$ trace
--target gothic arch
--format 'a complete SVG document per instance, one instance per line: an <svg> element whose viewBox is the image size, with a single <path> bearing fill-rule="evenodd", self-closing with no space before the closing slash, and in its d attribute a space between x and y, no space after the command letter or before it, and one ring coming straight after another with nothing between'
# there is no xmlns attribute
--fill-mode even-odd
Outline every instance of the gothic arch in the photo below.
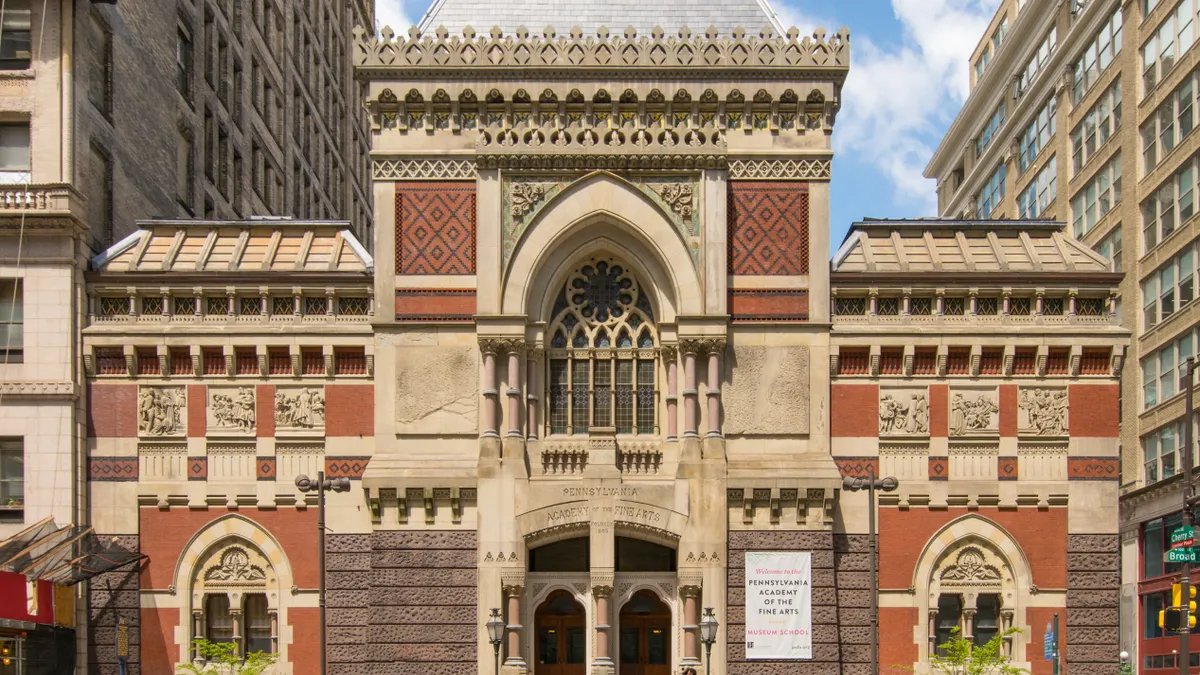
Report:
<svg viewBox="0 0 1200 675"><path fill-rule="evenodd" d="M944 560L946 556L972 541L991 548L1009 564L1012 570L1015 583L1027 592L1033 585L1031 567L1024 552L1009 532L994 521L975 514L968 514L948 522L932 536L923 549L914 568L913 588L919 589L929 582L936 566Z"/></svg>
<svg viewBox="0 0 1200 675"><path fill-rule="evenodd" d="M624 258L642 271L656 292L656 310L661 311L663 321L673 321L676 314L703 314L702 286L696 267L681 234L659 207L638 189L619 177L606 172L597 172L571 184L548 202L518 240L504 276L502 291L502 313L538 316L553 300L547 293L557 280L564 279L572 263L587 254L606 249Z"/></svg>

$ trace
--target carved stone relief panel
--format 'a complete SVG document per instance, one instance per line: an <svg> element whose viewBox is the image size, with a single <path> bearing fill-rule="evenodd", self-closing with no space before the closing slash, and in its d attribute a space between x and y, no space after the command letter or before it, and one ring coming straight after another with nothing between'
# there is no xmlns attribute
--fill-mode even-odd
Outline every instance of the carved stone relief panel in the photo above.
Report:
<svg viewBox="0 0 1200 675"><path fill-rule="evenodd" d="M911 388L881 387L879 394L879 437L908 436L928 436L930 416L928 387Z"/></svg>
<svg viewBox="0 0 1200 675"><path fill-rule="evenodd" d="M457 346L399 346L395 348L396 378L396 409L397 432L403 434L435 433L452 434L472 434L478 432L479 360L477 347L471 345Z"/></svg>
<svg viewBox="0 0 1200 675"><path fill-rule="evenodd" d="M298 387L280 387L276 389L274 408L277 433L281 431L303 434L323 432L325 424L325 395L323 386L300 386Z"/></svg>
<svg viewBox="0 0 1200 675"><path fill-rule="evenodd" d="M254 386L221 388L208 387L207 430L209 434L227 434L232 435L253 434L256 426L256 404Z"/></svg>
<svg viewBox="0 0 1200 675"><path fill-rule="evenodd" d="M1023 435L1050 436L1069 436L1068 400L1068 393L1065 387L1048 388L1042 387L1020 387L1018 394L1018 434Z"/></svg>
<svg viewBox="0 0 1200 675"><path fill-rule="evenodd" d="M955 387L950 392L948 434L952 437L986 436L991 437L999 435L999 416L998 393L996 387L973 388Z"/></svg>
<svg viewBox="0 0 1200 675"><path fill-rule="evenodd" d="M727 360L726 369L727 384L723 387L722 395L725 412L725 433L729 435L805 434L809 432L810 371L808 347L770 347L733 344L732 358Z"/></svg>
<svg viewBox="0 0 1200 675"><path fill-rule="evenodd" d="M143 387L138 390L138 432L140 436L165 437L186 436L187 411L186 391L185 387Z"/></svg>

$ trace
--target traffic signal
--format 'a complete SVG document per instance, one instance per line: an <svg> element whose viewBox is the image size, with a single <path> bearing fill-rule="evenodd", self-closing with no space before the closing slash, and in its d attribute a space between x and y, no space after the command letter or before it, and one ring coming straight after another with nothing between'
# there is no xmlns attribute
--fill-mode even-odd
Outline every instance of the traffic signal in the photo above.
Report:
<svg viewBox="0 0 1200 675"><path fill-rule="evenodd" d="M1182 611L1177 608L1168 608L1159 611L1159 627L1168 632L1179 632L1181 627Z"/></svg>
<svg viewBox="0 0 1200 675"><path fill-rule="evenodd" d="M1182 584L1172 584L1171 607L1160 612L1160 627L1168 631L1182 631L1182 614L1184 607L1182 588ZM1188 601L1186 607L1188 614L1188 629L1194 628L1197 624L1197 605L1196 601L1197 591L1196 587L1189 584L1188 593Z"/></svg>

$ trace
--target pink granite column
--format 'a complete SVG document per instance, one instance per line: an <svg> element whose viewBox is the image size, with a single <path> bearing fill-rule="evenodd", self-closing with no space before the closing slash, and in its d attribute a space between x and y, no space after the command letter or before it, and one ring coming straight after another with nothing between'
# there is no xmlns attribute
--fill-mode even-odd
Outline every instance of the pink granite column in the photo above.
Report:
<svg viewBox="0 0 1200 675"><path fill-rule="evenodd" d="M612 666L613 660L609 653L609 634L611 630L609 603L613 588L605 585L597 585L592 588L595 601L596 610L595 623L595 650L593 666Z"/></svg>
<svg viewBox="0 0 1200 675"><path fill-rule="evenodd" d="M538 438L537 427L537 412L540 384L537 374L538 367L544 353L541 347L531 347L527 353L527 365L526 388L527 412L526 418L527 438L531 440Z"/></svg>
<svg viewBox="0 0 1200 675"><path fill-rule="evenodd" d="M499 346L496 340L480 340L480 346L484 359L484 378L482 391L485 401L482 412L482 430L481 437L499 438L497 420L498 414L498 393L496 381L496 357Z"/></svg>
<svg viewBox="0 0 1200 675"><path fill-rule="evenodd" d="M684 601L683 618L683 628L684 632L682 665L694 667L699 663L699 649L700 641L699 626L700 616L699 603L700 587L692 585L684 585L679 588Z"/></svg>
<svg viewBox="0 0 1200 675"><path fill-rule="evenodd" d="M526 664L521 653L521 596L524 589L519 585L506 585L503 589L507 597L507 639L505 665L524 668Z"/></svg>
<svg viewBox="0 0 1200 675"><path fill-rule="evenodd" d="M667 381L666 413L667 421L667 441L676 440L678 435L678 415L677 411L678 403L678 368L677 349L673 346L667 346L662 348L662 357L666 361Z"/></svg>
<svg viewBox="0 0 1200 675"><path fill-rule="evenodd" d="M508 387L507 392L509 399L509 420L507 436L519 438L523 436L520 419L522 406L521 397L522 392L520 379L521 375L521 359L525 350L525 344L523 340L512 340L507 344L508 360Z"/></svg>
<svg viewBox="0 0 1200 675"><path fill-rule="evenodd" d="M698 346L695 341L688 340L681 343L681 348L684 354L684 372L685 381L682 393L684 400L684 437L698 437L698 415L698 397L696 373L696 355Z"/></svg>
<svg viewBox="0 0 1200 675"><path fill-rule="evenodd" d="M708 343L707 400L708 431L706 437L721 437L720 402L720 356L725 346L724 340L713 340Z"/></svg>

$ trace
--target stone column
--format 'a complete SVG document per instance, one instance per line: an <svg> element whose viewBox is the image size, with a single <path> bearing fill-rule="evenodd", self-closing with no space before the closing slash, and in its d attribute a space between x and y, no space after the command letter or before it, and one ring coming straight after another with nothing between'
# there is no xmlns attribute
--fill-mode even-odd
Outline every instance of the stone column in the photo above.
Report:
<svg viewBox="0 0 1200 675"><path fill-rule="evenodd" d="M609 605L613 587L608 585L593 585L592 590L596 608L595 621L595 651L592 671L593 675L613 672L615 665L609 650L609 637L612 630Z"/></svg>
<svg viewBox="0 0 1200 675"><path fill-rule="evenodd" d="M230 616L232 624L232 637L237 655L243 657L245 656L245 647L243 639L243 621L242 612L240 607L230 607Z"/></svg>
<svg viewBox="0 0 1200 675"><path fill-rule="evenodd" d="M974 639L975 618L977 611L975 608L964 608L963 613L963 621L964 623L963 636L966 640L970 641Z"/></svg>
<svg viewBox="0 0 1200 675"><path fill-rule="evenodd" d="M270 636L272 653L278 653L279 649L278 638L278 613L275 609L268 612L268 617L270 629Z"/></svg>
<svg viewBox="0 0 1200 675"><path fill-rule="evenodd" d="M527 351L526 399L527 403L526 425L527 429L527 439L532 440L538 438L537 421L537 409L541 384L537 375L539 366L545 353L540 346L532 346Z"/></svg>
<svg viewBox="0 0 1200 675"><path fill-rule="evenodd" d="M508 387L507 392L509 399L509 415L507 436L519 438L524 437L521 428L520 415L522 406L521 401L521 361L526 346L524 340L510 340L507 345L508 363Z"/></svg>
<svg viewBox="0 0 1200 675"><path fill-rule="evenodd" d="M928 654L931 655L935 654L937 650L937 625L938 609L930 609L928 615Z"/></svg>
<svg viewBox="0 0 1200 675"><path fill-rule="evenodd" d="M679 590L684 602L683 611L683 631L684 629L682 667L696 667L699 662L699 654L700 636L699 632L700 610L699 604L700 587L693 585L682 585Z"/></svg>
<svg viewBox="0 0 1200 675"><path fill-rule="evenodd" d="M696 357L699 346L696 341L690 340L680 342L680 347L684 354L685 383L682 393L684 400L684 437L698 437L698 395L696 373Z"/></svg>
<svg viewBox="0 0 1200 675"><path fill-rule="evenodd" d="M506 651L505 666L513 666L523 669L527 666L521 654L521 597L524 590L522 586L510 584L502 587L507 599Z"/></svg>
<svg viewBox="0 0 1200 675"><path fill-rule="evenodd" d="M192 639L197 638L205 637L204 632L204 615L202 610L198 609L192 611L193 627ZM192 646L193 662L199 662L202 658L198 647L193 641Z"/></svg>
<svg viewBox="0 0 1200 675"><path fill-rule="evenodd" d="M1001 613L1001 633L1005 632L1012 628L1014 613L1012 610L1003 610ZM1002 637L1004 655L1011 658L1012 654L1013 637L1010 635Z"/></svg>
<svg viewBox="0 0 1200 675"><path fill-rule="evenodd" d="M706 392L708 408L707 412L708 420L706 437L718 437L722 436L720 414L720 357L725 347L725 341L718 339L710 341L707 346L708 360L707 388Z"/></svg>
<svg viewBox="0 0 1200 675"><path fill-rule="evenodd" d="M482 390L485 401L482 412L482 430L481 437L499 438L497 419L498 415L498 393L496 381L496 357L500 346L497 340L480 340L480 348L484 358L484 378Z"/></svg>
<svg viewBox="0 0 1200 675"><path fill-rule="evenodd" d="M673 346L664 346L661 351L662 357L665 362L667 375L666 417L667 425L667 441L677 440L678 434L678 416L677 412L678 392L678 374L677 349Z"/></svg>

